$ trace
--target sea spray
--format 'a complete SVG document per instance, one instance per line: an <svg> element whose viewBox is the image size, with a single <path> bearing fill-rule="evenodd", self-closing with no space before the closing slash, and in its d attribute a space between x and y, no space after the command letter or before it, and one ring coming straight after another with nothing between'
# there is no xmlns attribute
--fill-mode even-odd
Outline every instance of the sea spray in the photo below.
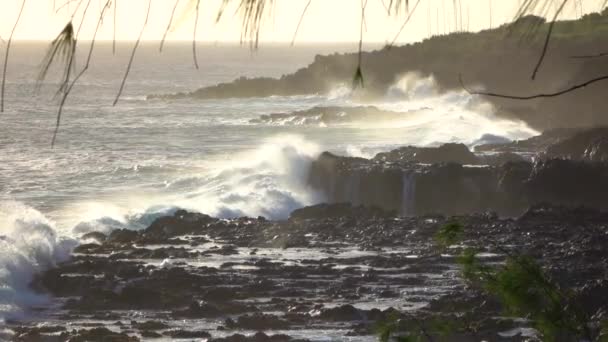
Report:
<svg viewBox="0 0 608 342"><path fill-rule="evenodd" d="M308 183L309 172L313 160L319 155L319 147L297 136L291 135L284 135L265 140L261 146L251 151L245 152L239 155L232 161L219 165L219 170L212 174L206 176L206 182L197 188L187 191L174 202L179 207L206 213L219 217L260 216L276 219L287 218L292 211L301 207L315 203L319 200L320 196L309 188Z"/></svg>
<svg viewBox="0 0 608 342"><path fill-rule="evenodd" d="M19 202L0 202L0 321L23 316L26 312L28 307L45 304L49 300L46 296L34 293L30 288L30 284L35 274L53 267L59 262L67 260L72 249L76 244L75 240L57 236L52 223L36 210L20 203Z"/></svg>

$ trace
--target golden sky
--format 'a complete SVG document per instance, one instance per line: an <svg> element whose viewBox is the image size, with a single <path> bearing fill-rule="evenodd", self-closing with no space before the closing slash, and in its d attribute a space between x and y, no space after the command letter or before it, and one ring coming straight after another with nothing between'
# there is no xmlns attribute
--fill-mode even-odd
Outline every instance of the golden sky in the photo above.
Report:
<svg viewBox="0 0 608 342"><path fill-rule="evenodd" d="M456 26L465 30L475 31L490 27L490 8L492 8L492 26L496 26L512 19L521 0L422 0L409 23L399 37L398 42L409 42L421 40L433 34L453 31ZM53 39L73 14L76 28L80 23L87 1L91 1L79 39L91 38L104 0L84 0L81 5L77 6L79 0L26 0L24 14L15 33L15 39L44 40ZM358 40L361 17L360 0L312 0L299 31L296 42L350 42ZM199 41L226 42L239 41L241 31L240 18L232 7L228 9L223 20L216 24L215 18L222 0L201 0L201 9L197 35ZM292 40L301 14L308 0L275 0L270 14L266 16L261 34L261 42L288 42ZM368 42L383 42L392 41L405 19L406 15L388 17L382 0L368 0L364 38ZM148 0L117 0L117 40L133 40L137 38L144 21ZM169 21L175 0L151 0L151 11L149 21L142 37L146 40L160 40ZM192 0L181 0L175 18L177 24L168 35L168 40L191 40L193 35L194 12L189 4ZM17 16L22 0L0 0L0 37L7 39ZM572 0L561 18L573 18L585 13L598 10L604 0ZM112 10L107 15L98 37L102 39L112 40L114 19ZM454 1L460 2L461 12L454 16ZM411 7L417 1L410 0ZM61 7L58 13L54 8Z"/></svg>

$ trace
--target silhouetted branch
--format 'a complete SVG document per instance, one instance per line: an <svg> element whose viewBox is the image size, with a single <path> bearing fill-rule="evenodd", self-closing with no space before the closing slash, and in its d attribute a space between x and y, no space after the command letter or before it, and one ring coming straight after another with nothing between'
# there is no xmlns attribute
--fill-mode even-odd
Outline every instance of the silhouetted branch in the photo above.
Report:
<svg viewBox="0 0 608 342"><path fill-rule="evenodd" d="M163 36L161 40L159 51L162 52L166 38L171 28L178 5L180 1L181 0L176 0L169 19L169 22L164 32Z"/></svg>
<svg viewBox="0 0 608 342"><path fill-rule="evenodd" d="M0 100L0 112L4 112L4 103L5 93L6 75L9 55L13 37L15 31L21 18L26 2L26 0L23 0L19 13L15 22L8 40L6 49L3 69L2 82Z"/></svg>
<svg viewBox="0 0 608 342"><path fill-rule="evenodd" d="M532 95L523 96L504 94L497 93L491 92L473 91L466 87L462 78L462 75L459 75L459 80L462 87L466 92L472 95L479 95L486 96L509 99L522 100L529 100L541 98L547 98L560 96L574 91L585 87L590 85L601 81L608 80L608 75L605 75L591 79L582 83L577 84L565 89L556 92L550 93L544 93Z"/></svg>
<svg viewBox="0 0 608 342"><path fill-rule="evenodd" d="M563 0L560 6L556 12L551 22L546 36L541 55L534 70L532 75L532 79L534 80L545 58L553 31L554 27L559 16L563 10L565 6L569 0Z"/></svg>
<svg viewBox="0 0 608 342"><path fill-rule="evenodd" d="M62 98L58 109L55 130L52 138L51 147L54 147L59 127L63 109L68 97L72 90L74 86L89 68L92 55L96 41L97 34L102 23L106 11L111 4L111 0L107 0L106 3L102 9L98 22L91 41L89 50L87 58L84 67L74 79L64 93Z"/></svg>
<svg viewBox="0 0 608 342"><path fill-rule="evenodd" d="M588 59L604 57L608 56L608 53L597 53L599 54L591 55L578 55L572 56L569 58L578 59Z"/></svg>
<svg viewBox="0 0 608 342"><path fill-rule="evenodd" d="M313 0L308 0L308 1L301 14L295 31L291 42L291 46L293 46L295 43L296 38L300 28L301 24L308 9L312 1Z"/></svg>
<svg viewBox="0 0 608 342"><path fill-rule="evenodd" d="M36 90L40 89L42 83L45 79L51 67L58 58L60 63L64 65L63 79L58 93L63 89L69 77L69 72L72 67L76 44L75 35L72 21L70 20L56 38L52 42L43 60L39 74L36 81Z"/></svg>
<svg viewBox="0 0 608 342"><path fill-rule="evenodd" d="M396 42L396 41L404 29L407 24L410 20L412 16L419 4L421 0L417 0L416 4L414 6L410 12L409 12L407 17L405 21L400 28L400 29L394 38L389 47L393 47Z"/></svg>
<svg viewBox="0 0 608 342"><path fill-rule="evenodd" d="M137 50L139 46L144 32L148 22L151 6L152 0L148 0L148 6L144 23L141 30L137 40L132 51L128 65L120 86L119 91L113 103L113 107L117 104L124 89L125 84L131 69L134 58Z"/></svg>
<svg viewBox="0 0 608 342"><path fill-rule="evenodd" d="M194 26L193 35L192 48L194 64L196 69L198 70L199 68L196 46L196 40L198 25L200 6L200 0L195 0L197 1L196 5Z"/></svg>
<svg viewBox="0 0 608 342"><path fill-rule="evenodd" d="M117 18L117 4L118 0L114 0L114 5L113 3L114 8L113 19L113 31L112 48L112 52L114 56L116 53L116 38ZM103 9L102 12L103 14Z"/></svg>

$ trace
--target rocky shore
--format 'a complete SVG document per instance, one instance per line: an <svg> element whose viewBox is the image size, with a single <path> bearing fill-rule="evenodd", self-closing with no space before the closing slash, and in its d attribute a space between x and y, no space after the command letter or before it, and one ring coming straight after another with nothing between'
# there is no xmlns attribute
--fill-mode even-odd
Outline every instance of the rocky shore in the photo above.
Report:
<svg viewBox="0 0 608 342"><path fill-rule="evenodd" d="M559 284L572 291L593 323L604 319L608 305L608 253L604 252L608 242L608 128L554 130L524 141L476 146L473 151L461 144L447 144L437 147L403 147L368 159L343 157L324 152L310 167L309 185L327 195L328 203L295 210L287 220L271 221L263 217L251 218L221 219L182 210L156 220L142 231L119 229L107 234L94 232L83 235L70 260L35 277L31 288L50 297L50 306L32 309L33 319L10 321L0 337L16 341L107 341L172 340L195 341L375 341L378 325L394 319L403 327L451 321L466 322L467 328L450 331L450 341L525 341L534 335L526 319L505 317L500 303L463 282L456 257L464 247L476 247L483 263L501 264L509 254L524 254L535 258ZM465 228L463 242L446 250L439 250L433 238L439 229L449 222L460 222Z"/></svg>
<svg viewBox="0 0 608 342"><path fill-rule="evenodd" d="M272 222L263 218L217 219L201 214L179 211L172 216L160 218L143 231L117 230L108 235L94 233L82 238L90 242L78 246L71 260L39 276L32 286L42 292L51 295L59 308L41 311L39 321L9 322L14 341L136 341L140 340L281 341L374 341L378 323L397 317L402 322L465 319L478 328L473 332L454 332L453 341L477 339L519 341L526 339L520 333L527 331L525 321L502 317L499 304L462 284L454 256L462 246L456 246L450 254L440 253L433 244L433 236L442 225L457 219L466 227L464 245L482 248L484 262L501 262L504 250L526 253L538 258L559 281L576 292L590 314L599 314L608 307L607 256L604 249L608 240L608 214L593 209L572 209L554 206L534 206L518 219L500 219L492 213L450 217L438 215L406 218L378 209L335 204L314 206L295 211L289 220ZM497 245L503 246L502 253L490 248Z"/></svg>

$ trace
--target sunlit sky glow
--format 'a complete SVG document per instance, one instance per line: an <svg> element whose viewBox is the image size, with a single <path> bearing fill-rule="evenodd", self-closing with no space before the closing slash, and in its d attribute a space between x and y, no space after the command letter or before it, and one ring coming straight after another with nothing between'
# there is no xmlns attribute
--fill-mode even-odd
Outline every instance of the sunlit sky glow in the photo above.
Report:
<svg viewBox="0 0 608 342"><path fill-rule="evenodd" d="M490 20L493 27L512 20L521 0L460 0L462 13L454 16L453 0L422 0L412 19L399 37L398 42L418 41L431 35L454 31L456 25L464 30L476 31L490 27ZM312 0L297 36L297 42L350 42L358 40L361 15L360 0ZM74 0L57 12L53 8L62 6L67 0L27 0L24 13L14 37L19 40L52 40L76 10L78 1ZM234 7L227 10L223 20L216 24L215 19L222 0L201 0L201 11L197 33L198 41L227 42L239 41L241 32L241 18L236 14ZM261 42L291 42L299 19L308 0L275 0L271 13L265 19L260 38ZM388 17L382 0L370 0L366 12L366 28L364 39L368 42L383 42L392 41L406 17L405 12L399 16ZM135 40L140 32L145 17L148 0L118 0L117 22L117 40ZM149 22L143 36L143 40L160 40L169 21L174 0L153 0ZM190 0L182 0L175 17L176 24L168 35L167 40L191 40L193 35L194 12ZM0 7L0 37L7 40L21 4L21 0L2 0ZM560 18L576 18L582 14L597 11L604 0L573 0ZM91 0L90 6L79 39L86 39L92 36L103 0ZM113 11L109 11L98 36L100 40L111 40L113 36ZM83 1L74 17L76 27L80 23L87 0Z"/></svg>

